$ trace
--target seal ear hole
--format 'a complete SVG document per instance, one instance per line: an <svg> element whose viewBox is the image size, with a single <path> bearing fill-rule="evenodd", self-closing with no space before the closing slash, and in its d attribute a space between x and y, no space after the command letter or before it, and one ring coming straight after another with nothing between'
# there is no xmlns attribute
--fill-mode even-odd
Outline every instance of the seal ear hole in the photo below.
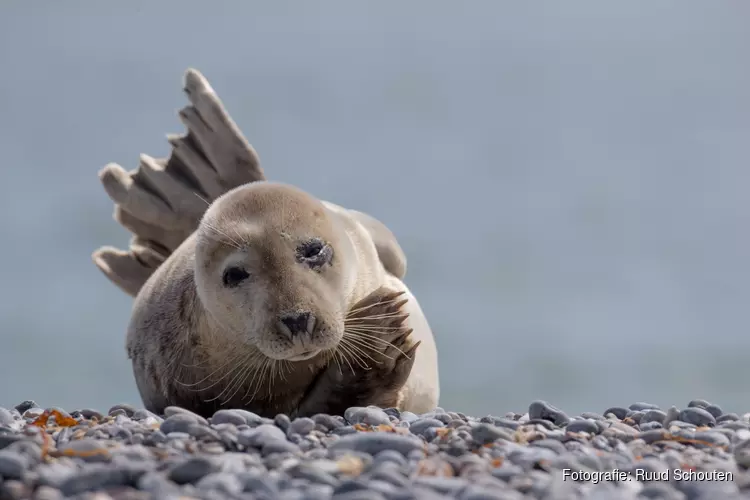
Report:
<svg viewBox="0 0 750 500"><path fill-rule="evenodd" d="M239 267L232 266L225 269L222 278L223 284L227 287L234 287L239 285L243 281L249 277L249 273L243 269Z"/></svg>
<svg viewBox="0 0 750 500"><path fill-rule="evenodd" d="M302 263L305 263L314 269L319 268L326 264L330 264L333 257L333 248L328 244L318 238L314 238L299 245L296 251L297 260Z"/></svg>

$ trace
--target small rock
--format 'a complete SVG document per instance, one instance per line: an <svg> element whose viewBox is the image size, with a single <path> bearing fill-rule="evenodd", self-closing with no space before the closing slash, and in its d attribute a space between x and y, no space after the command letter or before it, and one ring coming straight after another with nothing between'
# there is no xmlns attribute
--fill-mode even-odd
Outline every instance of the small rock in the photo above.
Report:
<svg viewBox="0 0 750 500"><path fill-rule="evenodd" d="M479 444L482 445L490 444L499 439L510 441L512 440L511 434L502 429L489 424L481 423L472 428L471 433L472 439Z"/></svg>
<svg viewBox="0 0 750 500"><path fill-rule="evenodd" d="M541 419L551 421L557 426L565 426L570 420L568 416L565 413L544 401L539 400L533 402L529 407L529 419Z"/></svg>
<svg viewBox="0 0 750 500"><path fill-rule="evenodd" d="M108 412L109 415L113 415L119 410L123 411L128 417L132 417L136 410L132 405L126 404L118 404L111 407Z"/></svg>
<svg viewBox="0 0 750 500"><path fill-rule="evenodd" d="M180 432L189 434L190 427L198 422L195 417L189 414L180 413L176 413L168 417L160 424L160 430L167 435L174 432Z"/></svg>
<svg viewBox="0 0 750 500"><path fill-rule="evenodd" d="M315 427L315 421L310 418L303 417L297 418L291 422L288 433L289 432L295 433L300 435L305 436L311 432Z"/></svg>
<svg viewBox="0 0 750 500"><path fill-rule="evenodd" d="M591 420L585 419L581 419L579 420L573 420L569 422L565 428L566 431L576 433L582 432L586 432L592 434L599 434L599 427L596 422Z"/></svg>
<svg viewBox="0 0 750 500"><path fill-rule="evenodd" d="M35 408L39 408L37 404L32 400L26 400L13 407L22 415L27 411L30 409Z"/></svg>
<svg viewBox="0 0 750 500"><path fill-rule="evenodd" d="M716 424L716 421L714 416L706 410L696 406L690 407L683 410L679 413L679 420L697 426L712 426Z"/></svg>
<svg viewBox="0 0 750 500"><path fill-rule="evenodd" d="M7 479L21 479L23 473L28 464L26 458L22 455L13 451L7 450L2 450L0 453L0 477Z"/></svg>
<svg viewBox="0 0 750 500"><path fill-rule="evenodd" d="M392 433L380 432L369 432L367 433L358 433L341 437L336 441L329 445L329 450L349 450L363 452L372 455L384 450L389 449L405 455L412 451L423 449L423 442L419 439Z"/></svg>
<svg viewBox="0 0 750 500"><path fill-rule="evenodd" d="M236 426L242 425L247 423L247 422L244 416L234 410L226 409L222 409L215 412L211 419L211 424L214 425L226 423L230 423Z"/></svg>
<svg viewBox="0 0 750 500"><path fill-rule="evenodd" d="M165 420L172 416L183 415L191 417L196 421L203 425L208 425L208 421L203 417L193 412L183 408L176 406L169 406L164 409Z"/></svg>
<svg viewBox="0 0 750 500"><path fill-rule="evenodd" d="M351 407L345 411L344 418L351 424L362 424L374 426L385 424L390 424L390 420L387 414L382 410L377 408L363 407Z"/></svg>

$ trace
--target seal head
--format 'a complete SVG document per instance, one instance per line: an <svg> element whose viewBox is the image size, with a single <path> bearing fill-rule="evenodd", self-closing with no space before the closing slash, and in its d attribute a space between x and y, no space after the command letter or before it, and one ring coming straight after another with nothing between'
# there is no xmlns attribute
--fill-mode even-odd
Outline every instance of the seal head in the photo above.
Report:
<svg viewBox="0 0 750 500"><path fill-rule="evenodd" d="M292 186L264 181L240 186L219 197L207 210L196 233L195 274L198 295L209 319L217 327L210 330L223 332L222 342L230 341L233 348L241 349L254 348L267 357L276 360L300 361L310 359L324 351L335 349L344 333L344 320L348 307L347 288L344 255L353 253L350 241L330 219L332 215L320 201L303 191Z"/></svg>

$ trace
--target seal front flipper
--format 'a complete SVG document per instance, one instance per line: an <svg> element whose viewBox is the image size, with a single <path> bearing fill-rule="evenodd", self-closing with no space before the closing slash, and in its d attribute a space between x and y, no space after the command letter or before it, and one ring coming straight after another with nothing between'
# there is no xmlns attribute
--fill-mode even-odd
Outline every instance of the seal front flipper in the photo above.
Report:
<svg viewBox="0 0 750 500"><path fill-rule="evenodd" d="M411 330L405 324L408 314L403 313L402 307L408 301L402 297L403 292L394 291L381 287L353 306L346 317L344 337L328 365L319 375L299 407L297 415L313 415L317 413L342 414L348 407L375 405L383 408L400 406L400 392L409 377L414 361L414 354L419 345L410 340Z"/></svg>
<svg viewBox="0 0 750 500"><path fill-rule="evenodd" d="M184 90L191 103L178 113L187 130L185 135L168 137L172 150L168 159L158 159L142 154L138 168L128 171L116 164L109 164L100 171L99 176L107 194L115 203L115 219L134 235L128 251L106 246L99 249L92 256L95 263L110 280L131 296L135 296L154 271L196 228L209 203L228 191L242 184L266 179L257 154L245 138L206 79L197 70L189 69L184 76Z"/></svg>

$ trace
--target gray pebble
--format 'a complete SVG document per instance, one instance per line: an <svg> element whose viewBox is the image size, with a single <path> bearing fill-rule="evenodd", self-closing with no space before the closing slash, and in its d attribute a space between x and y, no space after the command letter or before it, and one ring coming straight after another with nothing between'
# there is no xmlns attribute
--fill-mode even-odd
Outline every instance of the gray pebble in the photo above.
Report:
<svg viewBox="0 0 750 500"><path fill-rule="evenodd" d="M647 431L652 430L661 429L664 427L663 426L660 422L656 421L649 421L651 422L640 423L639 427L641 431Z"/></svg>
<svg viewBox="0 0 750 500"><path fill-rule="evenodd" d="M234 474L222 472L218 472L209 474L200 479L196 485L197 488L201 490L214 490L226 495L235 495L242 491L244 485L242 483Z"/></svg>
<svg viewBox="0 0 750 500"><path fill-rule="evenodd" d="M39 408L37 404L32 400L26 400L13 407L22 415L27 411L33 408Z"/></svg>
<svg viewBox="0 0 750 500"><path fill-rule="evenodd" d="M315 414L312 418L316 425L328 431L339 428L345 426L343 422L333 416L325 414Z"/></svg>
<svg viewBox="0 0 750 500"><path fill-rule="evenodd" d="M274 424L287 434L289 428L291 424L291 420L287 415L283 414L278 414L274 419Z"/></svg>
<svg viewBox="0 0 750 500"><path fill-rule="evenodd" d="M471 429L471 436L474 441L479 444L482 445L490 444L499 439L509 441L513 440L511 434L505 430L489 424L481 423Z"/></svg>
<svg viewBox="0 0 750 500"><path fill-rule="evenodd" d="M594 434L598 434L600 431L599 427L596 422L591 420L585 419L581 419L579 420L573 420L568 423L566 427L565 426L566 431L575 433L584 432Z"/></svg>
<svg viewBox="0 0 750 500"><path fill-rule="evenodd" d="M551 421L557 426L564 426L569 422L569 418L565 413L549 404L544 401L539 400L531 403L529 407L529 419L539 419Z"/></svg>
<svg viewBox="0 0 750 500"><path fill-rule="evenodd" d="M69 478L60 486L61 492L66 496L71 496L86 492L121 486L124 486L130 483L131 478L127 470L123 469L115 469L104 467L94 467L82 470Z"/></svg>
<svg viewBox="0 0 750 500"><path fill-rule="evenodd" d="M172 468L169 472L168 476L170 480L178 484L195 483L203 477L216 470L215 464L209 459L202 457L194 457L188 459Z"/></svg>
<svg viewBox="0 0 750 500"><path fill-rule="evenodd" d="M367 433L358 433L341 437L329 446L329 450L350 450L363 452L372 455L384 450L389 449L405 455L412 451L423 449L423 443L419 439L392 433L378 432L369 432Z"/></svg>
<svg viewBox="0 0 750 500"><path fill-rule="evenodd" d="M291 422L288 433L289 432L295 433L304 436L312 432L316 425L314 421L310 418L303 417L297 418Z"/></svg>
<svg viewBox="0 0 750 500"><path fill-rule="evenodd" d="M666 413L658 409L650 409L645 412L641 418L639 423L642 424L650 422L659 422L661 425L665 421Z"/></svg>
<svg viewBox="0 0 750 500"><path fill-rule="evenodd" d="M703 408L707 411L712 414L715 418L719 418L723 413L722 409L717 405L711 404Z"/></svg>
<svg viewBox="0 0 750 500"><path fill-rule="evenodd" d="M160 425L160 430L167 435L173 432L180 432L189 434L190 427L198 422L193 415L181 413L176 413L167 417Z"/></svg>
<svg viewBox="0 0 750 500"><path fill-rule="evenodd" d="M655 410L659 409L659 406L654 404L643 402L637 402L629 405L629 410L634 411Z"/></svg>
<svg viewBox="0 0 750 500"><path fill-rule="evenodd" d="M15 419L10 411L5 408L0 407L0 426L5 426L9 427L15 423Z"/></svg>
<svg viewBox="0 0 750 500"><path fill-rule="evenodd" d="M128 417L132 417L136 410L132 405L126 404L118 404L111 407L108 412L109 415L112 415L119 410L123 411Z"/></svg>
<svg viewBox="0 0 750 500"><path fill-rule="evenodd" d="M445 424L441 421L436 419L428 418L423 419L419 419L411 423L409 429L413 434L421 435L428 429L438 427L444 427Z"/></svg>
<svg viewBox="0 0 750 500"><path fill-rule="evenodd" d="M264 443L262 447L262 451L263 457L275 453L295 453L295 454L300 452L300 447L296 444L292 442L284 440L272 440Z"/></svg>
<svg viewBox="0 0 750 500"><path fill-rule="evenodd" d="M27 465L27 459L21 454L8 450L0 450L0 477L7 479L20 479Z"/></svg>
<svg viewBox="0 0 750 500"><path fill-rule="evenodd" d="M208 425L208 421L203 417L189 410L176 406L169 406L164 409L165 420L170 417L179 415L192 417L196 421L204 425Z"/></svg>
<svg viewBox="0 0 750 500"><path fill-rule="evenodd" d="M211 419L211 424L214 425L226 423L230 423L236 426L245 424L247 423L245 417L234 410L222 409L215 412Z"/></svg>
<svg viewBox="0 0 750 500"><path fill-rule="evenodd" d="M695 407L704 409L711 404L707 401L702 399L694 399L689 402L687 406L691 408Z"/></svg>
<svg viewBox="0 0 750 500"><path fill-rule="evenodd" d="M419 419L419 416L411 412L407 411L403 411L402 413L401 411L401 420L407 422L411 423Z"/></svg>
<svg viewBox="0 0 750 500"><path fill-rule="evenodd" d="M605 418L608 414L612 414L614 415L620 420L624 419L628 413L630 411L626 408L620 407L611 407L604 411L604 414Z"/></svg>
<svg viewBox="0 0 750 500"><path fill-rule="evenodd" d="M367 407L351 407L345 411L344 418L351 424L362 424L375 426L383 424L390 424L390 417L382 410L377 408Z"/></svg>
<svg viewBox="0 0 750 500"><path fill-rule="evenodd" d="M727 413L720 416L719 415L716 419L717 424L720 423L732 421L737 421L739 420L739 416L735 413Z"/></svg>
<svg viewBox="0 0 750 500"><path fill-rule="evenodd" d="M33 500L60 500L64 498L62 492L55 488L48 486L41 485L43 486L38 487L34 492Z"/></svg>
<svg viewBox="0 0 750 500"><path fill-rule="evenodd" d="M262 424L255 428L241 431L238 435L238 443L246 446L261 447L268 443L276 441L286 441L286 436L284 432L274 425Z"/></svg>
<svg viewBox="0 0 750 500"><path fill-rule="evenodd" d="M716 424L715 418L711 413L697 406L689 407L683 410L679 414L679 420L697 426L705 426L707 425L712 426Z"/></svg>

